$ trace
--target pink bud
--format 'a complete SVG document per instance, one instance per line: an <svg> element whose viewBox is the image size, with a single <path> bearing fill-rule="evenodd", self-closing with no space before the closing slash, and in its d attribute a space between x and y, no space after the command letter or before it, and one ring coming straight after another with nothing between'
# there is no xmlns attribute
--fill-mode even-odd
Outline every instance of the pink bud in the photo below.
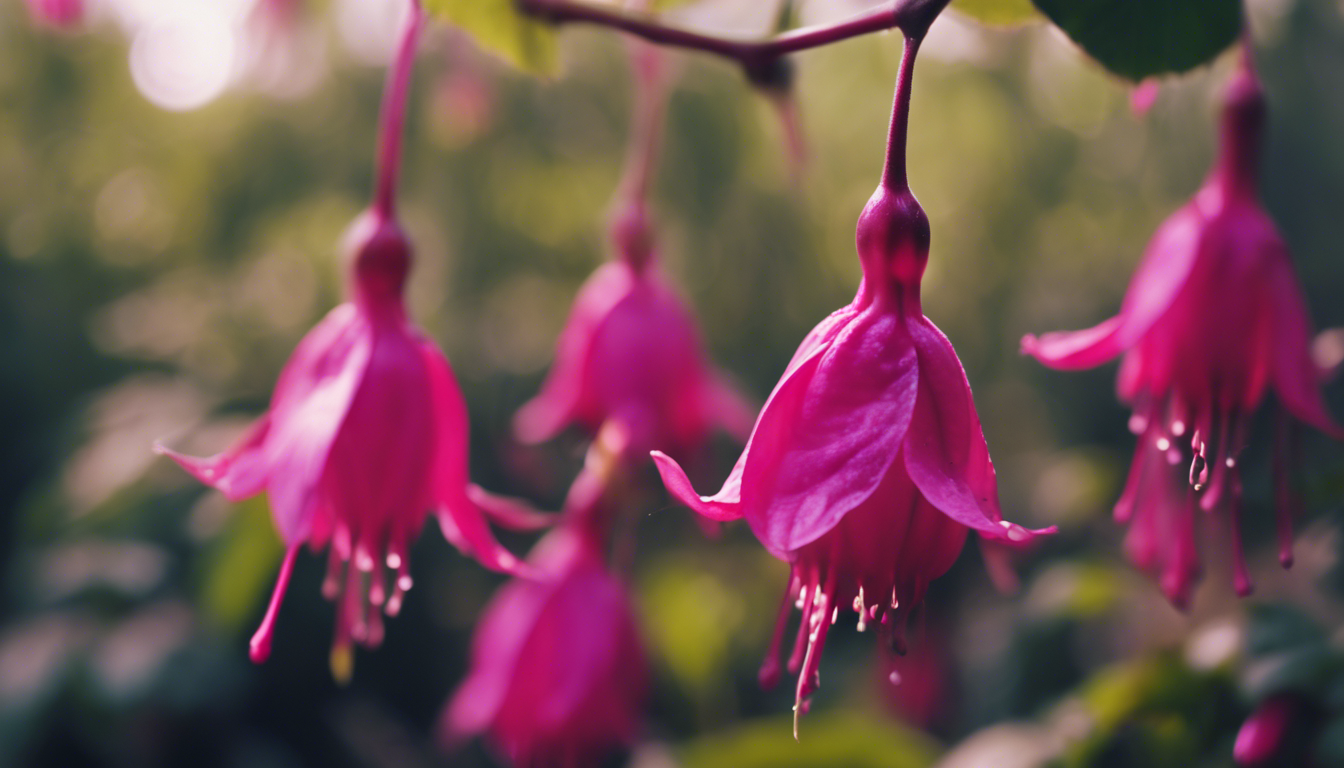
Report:
<svg viewBox="0 0 1344 768"><path fill-rule="evenodd" d="M1298 708L1298 700L1294 694L1278 694L1263 700L1243 724L1236 737L1233 754L1238 765L1249 768L1267 763L1277 754L1291 725Z"/></svg>

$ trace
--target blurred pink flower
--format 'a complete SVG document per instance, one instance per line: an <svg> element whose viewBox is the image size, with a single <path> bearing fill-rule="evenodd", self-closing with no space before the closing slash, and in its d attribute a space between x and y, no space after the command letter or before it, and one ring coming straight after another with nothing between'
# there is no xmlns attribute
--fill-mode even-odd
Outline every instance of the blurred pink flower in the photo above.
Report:
<svg viewBox="0 0 1344 768"><path fill-rule="evenodd" d="M1290 693L1282 693L1271 696L1260 703L1239 729L1234 745L1233 754L1236 763L1247 768L1268 764L1280 751L1301 703L1297 695Z"/></svg>
<svg viewBox="0 0 1344 768"><path fill-rule="evenodd" d="M947 681L949 673L947 659L949 638L940 634L904 655L896 654L885 648L879 648L880 657L878 687L882 702L899 718L921 728L927 728L933 724L943 710L949 687Z"/></svg>
<svg viewBox="0 0 1344 768"><path fill-rule="evenodd" d="M448 746L477 733L484 733L515 768L540 768L596 765L611 752L633 743L640 725L648 687L646 657L631 606L623 585L603 568L597 542L601 540L601 525L582 531L572 525L556 530L541 542L529 562L542 577L535 581L515 580L501 589L488 605L476 629L472 647L470 672L443 713L441 734Z"/></svg>
<svg viewBox="0 0 1344 768"><path fill-rule="evenodd" d="M760 674L762 685L771 686L779 677L778 651L791 604L797 604L804 615L788 668L801 673L796 693L799 713L817 685L819 658L838 608L853 606L861 628L871 620L895 647L904 651L904 624L931 581L946 572L960 552L968 531L1021 544L1034 534L1001 518L994 472L964 371L947 338L922 314L919 294L930 238L927 219L904 183L899 187L880 186L859 218L858 246L864 277L854 302L825 319L804 340L760 414L747 446L721 490L714 497L698 497L680 466L662 453L653 454L668 490L682 502L715 521L744 518L769 552L791 563L792 570L770 651Z"/></svg>
<svg viewBox="0 0 1344 768"><path fill-rule="evenodd" d="M85 9L84 0L26 0L31 17L37 22L52 27L60 29L72 29L83 21Z"/></svg>
<svg viewBox="0 0 1344 768"><path fill-rule="evenodd" d="M1161 84L1157 78L1147 78L1136 84L1130 89L1130 107L1133 114L1138 117L1143 117L1149 112L1160 94Z"/></svg>
<svg viewBox="0 0 1344 768"><path fill-rule="evenodd" d="M523 406L513 422L518 439L531 444L548 440L572 422L592 436L605 427L620 429L625 456L642 456L657 446L679 456L693 455L703 444L715 425L744 440L749 431L753 409L707 360L694 319L659 272L642 205L634 204L622 211L612 230L617 257L597 270L580 290L557 346L556 361L538 396Z"/></svg>
<svg viewBox="0 0 1344 768"><path fill-rule="evenodd" d="M395 616L410 582L408 551L432 508L447 539L494 570L518 573L521 564L497 543L486 523L482 509L505 522L525 526L525 515L509 515L507 503L483 503L484 492L467 485L467 412L452 371L438 348L406 319L401 292L410 266L410 243L394 219L372 210L356 220L347 237L355 299L334 309L301 342L279 377L269 408L237 446L211 458L192 458L155 446L203 482L236 501L267 490L276 526L288 550L269 610L251 644L251 656L257 663L268 657L275 619L299 547L306 542L314 551L330 546L330 561L323 593L338 602L332 668L338 680L350 674L352 642L376 647L384 635L379 610ZM394 573L391 589L386 588L384 567Z"/></svg>
<svg viewBox="0 0 1344 768"><path fill-rule="evenodd" d="M1211 175L1192 200L1159 227L1130 285L1119 315L1089 330L1024 337L1022 349L1050 367L1066 370L1092 368L1124 353L1118 380L1118 395L1135 409L1129 426L1140 437L1126 487L1114 511L1118 521L1132 523L1125 545L1129 556L1139 567L1161 573L1161 587L1175 606L1185 607L1200 569L1195 543L1196 505L1209 513L1222 508L1232 523L1235 588L1245 596L1251 589L1238 535L1241 489L1239 454L1245 445L1248 423L1271 386L1287 413L1339 439L1344 433L1329 416L1320 393L1322 376L1311 356L1311 324L1287 248L1257 198L1258 163L1265 116L1264 96L1246 53L1227 90L1221 121L1220 153ZM1286 444L1275 448L1281 557L1285 567L1291 564L1291 523L1295 502L1288 484Z"/></svg>

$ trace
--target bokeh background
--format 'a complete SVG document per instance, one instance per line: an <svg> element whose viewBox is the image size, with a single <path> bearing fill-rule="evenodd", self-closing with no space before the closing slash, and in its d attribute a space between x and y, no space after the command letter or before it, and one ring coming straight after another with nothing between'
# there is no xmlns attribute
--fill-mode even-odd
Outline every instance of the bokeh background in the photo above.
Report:
<svg viewBox="0 0 1344 768"><path fill-rule="evenodd" d="M431 525L415 548L415 586L380 651L359 654L352 684L336 687L326 665L333 611L320 597L321 559L301 557L268 663L253 667L245 653L282 553L262 498L233 506L149 451L155 438L197 453L215 452L265 407L274 378L299 337L342 296L335 242L369 196L376 108L399 5L367 0L307 4L289 28L260 26L245 0L198 3L104 0L70 33L34 25L21 1L0 4L0 619L0 766L496 766L480 743L443 753L433 736L440 706L464 674L470 628L500 579L454 551ZM822 686L796 745L789 734L791 691L760 692L754 680L786 573L740 525L708 542L685 510L671 506L652 473L626 515L634 584L657 682L642 743L627 760L638 768L792 766L1227 766L1237 725L1268 690L1298 689L1309 703L1302 746L1321 765L1344 765L1338 560L1344 450L1318 435L1305 436L1308 519L1299 522L1298 566L1285 574L1274 563L1265 422L1255 428L1244 523L1258 592L1238 602L1217 547L1205 547L1205 577L1189 616L1177 612L1119 556L1120 530L1108 519L1133 447L1109 368L1071 376L1047 371L1016 353L1022 333L1087 326L1113 313L1151 231L1195 190L1212 160L1214 100L1229 60L1166 81L1147 116L1132 113L1128 91L1044 24L992 29L949 12L936 24L917 71L910 142L911 184L932 219L933 242L924 309L955 343L974 388L1010 519L1061 533L1022 561L1018 595L996 593L974 545L931 591L898 687L887 682L891 661L843 620L827 645ZM471 409L473 474L478 483L555 508L582 460L580 437L524 449L507 437L510 414L537 389L576 287L604 259L603 220L624 156L630 97L624 48L616 35L582 28L562 35L563 73L551 81L518 74L442 25L427 36L416 75L403 186L404 216L419 250L411 286L413 314L453 360ZM858 278L852 226L876 182L901 42L880 34L797 57L796 94L809 153L801 169L791 165L774 107L727 64L679 55L655 200L664 264L700 319L712 357L762 400L809 327L852 297ZM1272 117L1263 195L1294 253L1318 328L1344 327L1344 6L1335 0L1262 0L1251 7ZM771 15L738 10L704 22L747 33L764 31ZM739 448L723 437L701 482L708 489L725 475ZM1336 333L1317 344L1324 360L1344 358ZM1344 415L1344 386L1330 386L1335 413ZM522 553L533 539L511 535L505 543Z"/></svg>

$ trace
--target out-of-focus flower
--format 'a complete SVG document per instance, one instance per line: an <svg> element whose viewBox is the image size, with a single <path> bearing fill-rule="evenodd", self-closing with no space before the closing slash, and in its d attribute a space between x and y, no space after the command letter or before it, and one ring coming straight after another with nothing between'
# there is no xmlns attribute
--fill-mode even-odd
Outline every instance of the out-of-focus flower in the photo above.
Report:
<svg viewBox="0 0 1344 768"><path fill-rule="evenodd" d="M521 564L494 539L468 483L467 468L467 412L456 380L442 352L406 318L402 294L411 259L410 243L394 219L374 210L358 218L347 236L354 298L331 311L301 342L279 377L268 411L233 448L211 458L190 458L156 446L196 477L236 501L267 490L277 528L288 550L270 607L251 644L251 657L259 662L268 657L275 618L297 553L305 542L315 551L330 547L330 564L322 592L338 603L332 665L338 680L350 676L353 641L373 648L384 635L379 612L395 615L410 584L409 549L432 508L447 538L490 568L518 573ZM393 574L391 589L386 586L386 570Z"/></svg>
<svg viewBox="0 0 1344 768"><path fill-rule="evenodd" d="M1284 693L1274 695L1261 702L1243 724L1238 732L1234 746L1233 755L1238 765L1250 768L1266 764L1278 754L1301 703L1295 694Z"/></svg>
<svg viewBox="0 0 1344 768"><path fill-rule="evenodd" d="M928 584L951 568L971 528L988 537L1023 544L1034 533L1002 519L994 472L964 371L948 339L922 314L919 291L931 241L928 220L907 186L904 168L905 133L915 41L907 41L884 179L859 218L856 241L864 275L854 301L822 321L803 341L762 410L747 445L720 492L710 498L697 495L680 466L662 453L653 454L668 490L680 501L713 520L745 519L766 549L793 567L760 682L769 687L780 677L778 653L792 604L804 614L788 667L799 675L795 713L801 714L818 683L819 658L840 607L854 607L861 629L871 620L896 648L904 651L904 625L912 610L922 602Z"/></svg>
<svg viewBox="0 0 1344 768"><path fill-rule="evenodd" d="M949 686L947 685L948 667L946 657L946 638L935 637L933 642L926 642L904 655L896 654L885 648L879 647L880 662L877 666L879 676L876 682L882 701L897 717L922 728L927 728L938 718L943 708Z"/></svg>
<svg viewBox="0 0 1344 768"><path fill-rule="evenodd" d="M1155 78L1148 78L1134 85L1130 91L1130 103L1131 111L1138 117L1145 116L1151 109L1160 94L1162 84Z"/></svg>
<svg viewBox="0 0 1344 768"><path fill-rule="evenodd" d="M35 21L41 24L60 29L73 29L83 21L85 9L84 0L26 0L30 14Z"/></svg>
<svg viewBox="0 0 1344 768"><path fill-rule="evenodd" d="M515 768L540 768L597 765L607 754L632 743L639 729L648 686L645 654L628 597L622 584L603 568L599 547L602 525L580 530L588 521L570 519L577 524L558 529L541 542L529 562L542 577L534 581L516 580L502 588L486 608L473 640L470 672L444 712L441 732L448 745L482 732Z"/></svg>
<svg viewBox="0 0 1344 768"><path fill-rule="evenodd" d="M657 446L682 458L696 453L716 425L743 440L750 429L752 408L707 361L695 321L660 273L643 205L629 205L614 222L612 238L617 257L598 269L582 287L558 343L555 363L538 396L523 406L513 424L520 440L530 443L545 441L573 422L593 436L604 427L620 429L626 456L642 456Z"/></svg>
<svg viewBox="0 0 1344 768"><path fill-rule="evenodd" d="M242 21L239 37L238 66L237 78L272 95L290 98L305 95L320 82L326 70L326 51L323 39L309 19L304 0L257 0Z"/></svg>
<svg viewBox="0 0 1344 768"><path fill-rule="evenodd" d="M1259 155L1265 117L1264 95L1245 51L1226 93L1221 122L1220 155L1211 175L1192 200L1158 229L1128 290L1120 315L1088 330L1024 337L1022 349L1050 367L1067 370L1095 367L1123 353L1117 392L1134 410L1129 426L1140 437L1126 487L1114 511L1118 521L1131 523L1125 545L1129 556L1139 567L1159 573L1162 588L1174 605L1185 607L1200 569L1195 543L1196 509L1226 511L1236 537L1241 494L1239 456L1251 417L1271 387L1288 414L1339 439L1344 433L1327 412L1321 394L1322 373L1311 357L1311 324L1286 245L1257 199ZM1297 502L1288 483L1287 440L1275 448L1281 561L1291 565L1291 522ZM1234 586L1243 596L1252 590L1238 538L1234 538Z"/></svg>

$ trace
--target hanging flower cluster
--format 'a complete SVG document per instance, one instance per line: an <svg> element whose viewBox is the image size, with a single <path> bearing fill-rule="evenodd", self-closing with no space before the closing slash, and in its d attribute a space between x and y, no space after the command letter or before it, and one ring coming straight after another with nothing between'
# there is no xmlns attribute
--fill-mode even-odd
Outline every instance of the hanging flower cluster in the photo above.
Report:
<svg viewBox="0 0 1344 768"><path fill-rule="evenodd" d="M157 449L233 501L266 491L286 552L269 607L250 645L253 661L265 661L299 549L329 551L323 594L337 605L332 674L349 680L355 644L376 648L412 584L409 551L431 512L448 540L488 568L514 576L492 599L476 631L468 675L443 712L441 733L450 745L479 733L518 768L590 765L636 740L650 683L645 652L622 571L606 562L625 503L622 491L649 454L670 496L713 522L743 519L766 550L790 565L790 575L759 680L765 688L795 674L794 735L818 685L829 629L847 609L898 653L905 653L907 625L934 581L950 570L972 532L986 545L992 568L1004 582L1003 551L1023 548L1053 528L1031 530L1003 519L995 471L964 368L948 339L924 314L920 288L930 252L931 226L906 180L906 143L914 65L925 34L947 0L907 0L840 26L758 47L718 41L552 0L519 0L541 16L601 21L669 43L730 55L756 80L781 70L784 53L877 29L900 28L905 40L880 184L858 218L855 243L863 274L853 302L824 318L802 341L758 415L708 359L694 318L660 271L648 192L663 116L664 80L660 54L649 46L632 47L636 92L631 151L608 231L612 255L579 290L542 390L514 416L517 439L538 444L575 425L593 441L559 516L545 516L470 484L467 409L451 368L437 346L407 318L404 295L414 250L396 215L395 189L407 95L423 14L415 2L385 88L374 202L351 226L344 245L349 296L304 337L281 373L268 408L236 446L210 458ZM1050 367L1081 370L1123 355L1118 388L1140 440L1115 516L1130 526L1125 551L1139 567L1156 572L1170 601L1185 608L1199 573L1198 510L1225 516L1237 536L1242 490L1240 458L1254 412L1272 389L1288 416L1344 438L1323 404L1320 373L1309 355L1310 321L1283 241L1258 201L1258 162L1266 102L1246 51L1223 100L1219 159L1203 188L1156 232L1117 317L1086 331L1025 337L1022 349ZM698 495L682 465L696 460L716 427L747 443L719 492ZM1289 716L1271 707L1251 720L1237 743L1237 760L1250 764L1273 752ZM1274 456L1282 562L1289 566L1296 496L1289 483L1288 438ZM488 521L525 531L556 524L523 562L497 542ZM58 27L78 22L81 4L28 0L33 12ZM1236 540L1234 585L1243 596L1252 586ZM794 608L802 613L787 661L780 660ZM940 691L931 684L920 711L931 718ZM292 13L291 3L266 3L276 13Z"/></svg>
<svg viewBox="0 0 1344 768"><path fill-rule="evenodd" d="M1344 433L1325 410L1321 394L1322 374L1310 356L1311 325L1286 245L1258 200L1258 174L1266 111L1264 95L1246 49L1224 94L1218 159L1207 181L1189 203L1168 219L1156 233L1127 292L1120 315L1088 330L1023 338L1023 350L1050 367L1066 370L1090 368L1123 354L1117 389L1121 398L1135 409L1129 427L1139 437L1134 460L1114 517L1130 526L1124 548L1136 565L1159 574L1162 588L1174 605L1186 607L1200 568L1195 537L1200 511L1225 515L1233 534L1234 587L1241 596L1252 591L1238 534L1242 489L1240 457L1252 417L1271 388L1288 415L1339 439ZM1288 442L1281 433L1274 460L1281 563L1292 564L1292 522L1297 504L1288 478Z"/></svg>

